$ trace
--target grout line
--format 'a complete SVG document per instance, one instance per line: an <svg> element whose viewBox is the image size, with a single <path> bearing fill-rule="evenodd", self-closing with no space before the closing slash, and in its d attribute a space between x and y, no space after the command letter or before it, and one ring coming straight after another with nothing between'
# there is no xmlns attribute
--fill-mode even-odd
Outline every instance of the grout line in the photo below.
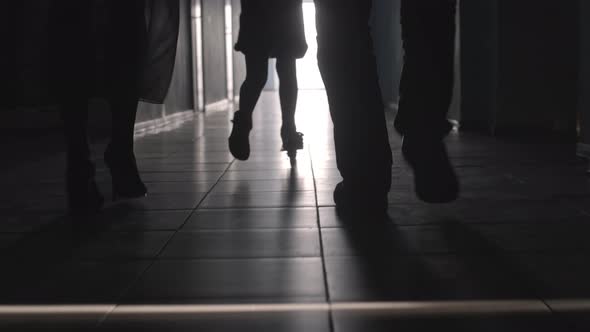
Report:
<svg viewBox="0 0 590 332"><path fill-rule="evenodd" d="M188 215L183 223L176 229L174 233L162 247L156 255L154 259L158 259L165 250L172 240L188 222L196 212L198 208L214 189L215 187L221 180L228 170L233 164L235 162L235 158L226 168L215 183L211 187L203 196L192 210L192 212ZM150 266L154 264L152 263Z"/></svg>
<svg viewBox="0 0 590 332"><path fill-rule="evenodd" d="M327 270L325 258L323 238L320 217L320 208L318 198L317 190L317 186L314 167L313 163L313 159L309 150L311 145L308 145L308 152L310 155L311 172L313 181L314 189L314 193L316 205L316 218L319 240L322 269L327 302L331 304L331 298L329 288ZM332 310L330 310L328 315L330 331L335 332L335 325Z"/></svg>
<svg viewBox="0 0 590 332"><path fill-rule="evenodd" d="M117 308L117 305L112 305L112 307L103 314L97 321L94 327L96 329L100 328L100 327L107 319ZM141 273L145 272L145 270Z"/></svg>
<svg viewBox="0 0 590 332"><path fill-rule="evenodd" d="M206 193L199 201L194 208L190 209L192 212L188 214L184 221L173 233L167 240L156 254L156 255L149 259L152 261L146 266L144 270L139 273L137 277L132 281L129 284L120 294L117 298L118 302L126 296L130 292L133 287L145 274L155 263L174 238L186 224L194 214L198 207L212 191L216 185L220 182L223 177L231 167L235 161L235 159L230 162L222 173L217 180ZM109 314L106 314L101 320L100 324L107 319Z"/></svg>

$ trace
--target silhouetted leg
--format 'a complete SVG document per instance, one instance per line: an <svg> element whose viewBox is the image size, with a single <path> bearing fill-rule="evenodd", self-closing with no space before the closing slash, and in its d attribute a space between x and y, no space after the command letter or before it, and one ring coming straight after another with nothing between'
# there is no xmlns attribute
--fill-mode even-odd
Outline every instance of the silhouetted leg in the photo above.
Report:
<svg viewBox="0 0 590 332"><path fill-rule="evenodd" d="M396 128L403 137L402 153L413 169L416 193L421 200L431 203L446 203L456 199L459 192L459 185L457 177L448 157L443 139L452 127L446 117L452 98L455 37L455 12L456 0L403 0L401 10L403 46L405 51L398 113L395 123Z"/></svg>
<svg viewBox="0 0 590 332"><path fill-rule="evenodd" d="M298 94L298 86L296 70L296 58L277 58L276 67L280 83L279 92L282 115L282 123L285 130L292 132L296 132L295 116Z"/></svg>
<svg viewBox="0 0 590 332"><path fill-rule="evenodd" d="M361 0L316 0L318 36L318 53L319 67L326 87L334 129L334 135L338 168L344 180L335 190L335 200L337 204L350 205L347 201L351 201L354 206L365 206L375 210L384 210L387 205L387 194L391 185L391 174L392 158L389 144L383 103L378 83L376 61L369 26L369 18L373 1ZM338 197L345 197L343 201Z"/></svg>
<svg viewBox="0 0 590 332"><path fill-rule="evenodd" d="M102 207L104 200L98 189L94 179L95 173L95 168L91 159L88 139L87 135L88 107L88 100L84 98L74 98L65 102L62 109L62 115L64 126L64 130L66 145L66 190L68 201L68 206L70 213L78 215L83 215L96 212Z"/></svg>
<svg viewBox="0 0 590 332"><path fill-rule="evenodd" d="M243 117L251 117L252 114L267 80L268 72L268 58L263 56L249 55L245 55L246 63L246 77L240 89L240 111Z"/></svg>
<svg viewBox="0 0 590 332"><path fill-rule="evenodd" d="M279 91L282 115L282 119L281 136L283 145L282 149L286 151L293 165L296 161L297 150L303 149L303 134L296 131L295 116L298 94L298 86L296 68L296 59L280 57L277 61L276 67L280 82L280 86Z"/></svg>
<svg viewBox="0 0 590 332"><path fill-rule="evenodd" d="M250 154L249 135L252 128L252 114L267 80L268 70L268 59L266 56L252 55L246 55L246 78L241 87L240 92L240 109L234 114L232 131L228 140L229 149L233 156L240 160L247 160Z"/></svg>
<svg viewBox="0 0 590 332"><path fill-rule="evenodd" d="M106 81L108 98L111 107L113 124L112 143L119 150L131 154L133 153L133 135L139 96L139 84L142 73L141 61L143 57L142 53L145 45L144 0L128 0L124 1L109 0L105 1L108 26L106 48L106 70L107 74Z"/></svg>
<svg viewBox="0 0 590 332"><path fill-rule="evenodd" d="M83 215L95 212L102 207L103 199L94 180L95 168L91 158L87 133L88 123L88 99L93 80L93 66L94 52L91 35L92 5L90 1L63 0L52 3L50 10L50 28L52 37L49 54L51 66L50 70L54 79L52 83L53 97L57 102L61 104L65 138L67 166L66 173L66 189L70 214Z"/></svg>
<svg viewBox="0 0 590 332"><path fill-rule="evenodd" d="M448 121L446 117L452 98L454 63L455 35L455 20L456 0L403 0L401 7L402 33L404 52L404 64L400 89L399 111L394 125L401 135L443 137L451 130L452 126Z"/></svg>
<svg viewBox="0 0 590 332"><path fill-rule="evenodd" d="M57 102L61 104L67 155L68 165L79 164L86 164L90 159L87 134L88 108L89 89L92 85L93 77L93 69L92 65L93 51L91 37L92 6L89 1L64 0L52 2L50 10L50 27L52 39L50 43L50 70L54 80L51 85L53 97Z"/></svg>
<svg viewBox="0 0 590 332"><path fill-rule="evenodd" d="M65 102L64 103L61 114L64 126L64 131L66 147L66 152L68 165L84 165L90 162L90 152L87 134L88 123L88 100L84 98L77 98L72 95L72 99Z"/></svg>
<svg viewBox="0 0 590 332"><path fill-rule="evenodd" d="M108 28L106 50L107 91L112 115L112 132L111 141L105 153L105 161L109 167L112 175L114 197L132 198L145 196L147 189L140 178L134 153L134 128L139 97L139 82L141 75L141 62L145 36L144 15L144 5L143 0L133 0L123 1L107 0L105 4L108 17Z"/></svg>
<svg viewBox="0 0 590 332"><path fill-rule="evenodd" d="M111 98L110 103L112 122L111 146L123 154L132 155L134 150L134 127L136 118L138 103L138 97L131 93L129 94Z"/></svg>

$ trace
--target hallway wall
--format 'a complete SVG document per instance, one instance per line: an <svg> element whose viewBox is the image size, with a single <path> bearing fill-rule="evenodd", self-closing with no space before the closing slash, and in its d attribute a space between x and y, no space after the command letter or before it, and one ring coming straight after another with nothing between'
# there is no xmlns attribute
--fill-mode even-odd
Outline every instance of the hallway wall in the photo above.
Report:
<svg viewBox="0 0 590 332"><path fill-rule="evenodd" d="M227 74L226 63L225 28L225 1L219 0L202 0L203 30L203 44L204 84L204 99L206 107L212 104L223 102L227 102L227 89L226 78Z"/></svg>
<svg viewBox="0 0 590 332"><path fill-rule="evenodd" d="M575 118L577 86L578 40L577 3L573 1L557 2L549 0L531 1L513 1L504 0L500 1L462 1L463 75L463 116L462 128L497 134L532 134L539 135L554 134L572 138L575 134Z"/></svg>
<svg viewBox="0 0 590 332"><path fill-rule="evenodd" d="M193 110L195 109L193 98L194 89L192 72L194 70L192 62L192 50L190 12L190 0L181 0L181 9L180 26L178 44L174 74L166 102L166 108L169 113L175 113L180 111Z"/></svg>
<svg viewBox="0 0 590 332"><path fill-rule="evenodd" d="M579 154L584 156L590 159L590 2L583 0L579 0L579 11L580 33L579 38L580 42L579 71L578 113L580 124L580 135Z"/></svg>
<svg viewBox="0 0 590 332"><path fill-rule="evenodd" d="M403 62L403 53L401 37L400 6L401 0L374 0L373 15L371 23L380 81L383 96L386 107L397 109L397 104L399 96L399 84Z"/></svg>
<svg viewBox="0 0 590 332"><path fill-rule="evenodd" d="M169 116L181 112L195 110L193 99L194 90L192 72L193 72L192 59L191 23L190 18L190 0L180 0L180 23L176 57L174 72L169 90L165 101L163 105L157 105L145 103L140 103L137 116L137 122L140 123L145 121L156 120L165 116Z"/></svg>

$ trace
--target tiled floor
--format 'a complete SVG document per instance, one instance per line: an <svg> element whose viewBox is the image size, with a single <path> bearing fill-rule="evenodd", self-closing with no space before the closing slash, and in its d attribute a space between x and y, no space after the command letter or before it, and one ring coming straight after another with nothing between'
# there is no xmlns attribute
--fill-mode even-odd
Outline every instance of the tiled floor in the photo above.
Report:
<svg viewBox="0 0 590 332"><path fill-rule="evenodd" d="M590 331L590 241L590 178L584 174L585 164L575 158L574 146L565 144L527 143L454 133L448 138L449 150L463 182L462 199L447 205L425 205L414 197L411 172L400 157L400 139L391 131L395 165L388 220L360 220L345 224L335 216L331 190L340 179L335 164L330 121L324 94L320 91L302 91L298 114L299 129L305 133L306 150L300 152L296 168L292 168L284 153L280 153L278 100L275 95L265 93L256 112L255 128L251 136L252 154L250 162L234 161L226 147L231 115L229 111L201 115L171 131L163 130L137 139L136 146L139 165L151 193L146 199L108 204L102 213L89 222L64 218L63 155L54 154L3 165L0 234L0 328L25 329L43 321L44 326L116 331L147 330L178 331L428 331L435 329L462 331ZM108 197L110 178L98 157L98 182ZM8 311L29 312L29 316L8 315ZM96 142L97 156L105 144Z"/></svg>

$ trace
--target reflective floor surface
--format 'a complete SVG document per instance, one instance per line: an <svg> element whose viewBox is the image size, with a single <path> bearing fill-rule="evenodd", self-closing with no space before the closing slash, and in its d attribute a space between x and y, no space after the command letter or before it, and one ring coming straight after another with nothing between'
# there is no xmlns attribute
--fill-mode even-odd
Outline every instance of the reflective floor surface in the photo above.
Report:
<svg viewBox="0 0 590 332"><path fill-rule="evenodd" d="M194 120L142 133L135 143L139 166L151 194L145 199L107 204L103 212L91 220L64 218L63 155L59 153L36 154L35 149L49 151L41 145L16 141L5 145L10 159L1 168L0 244L2 260L0 271L0 330L12 331L42 328L118 331L150 330L182 331L590 331L590 178L584 174L586 164L575 158L575 145L513 141L453 132L448 139L449 151L463 182L462 199L447 205L425 205L414 197L411 172L400 157L400 138L391 130L395 164L388 220L364 219L345 224L336 217L331 193L340 176L335 166L330 120L323 91L302 91L296 120L305 137L306 149L300 152L294 169L280 149L280 117L277 95L265 92L256 111L250 161L235 161L227 150L231 111L196 116ZM110 178L101 159L104 142L96 142L99 187L109 197ZM33 153L13 154L24 145Z"/></svg>

